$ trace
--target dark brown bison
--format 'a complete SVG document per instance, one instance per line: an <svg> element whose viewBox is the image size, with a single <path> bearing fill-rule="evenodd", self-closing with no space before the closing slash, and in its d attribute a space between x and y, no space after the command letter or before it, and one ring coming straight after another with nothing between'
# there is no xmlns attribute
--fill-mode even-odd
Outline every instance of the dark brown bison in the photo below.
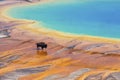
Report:
<svg viewBox="0 0 120 80"><path fill-rule="evenodd" d="M40 43L36 43L37 49L38 50L42 49L43 50L45 48L47 48L47 44L43 42L38 42Z"/></svg>

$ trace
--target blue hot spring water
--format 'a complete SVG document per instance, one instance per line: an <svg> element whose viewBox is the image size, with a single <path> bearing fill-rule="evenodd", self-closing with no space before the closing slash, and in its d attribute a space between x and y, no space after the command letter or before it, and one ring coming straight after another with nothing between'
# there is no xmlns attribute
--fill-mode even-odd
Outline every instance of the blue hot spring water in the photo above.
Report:
<svg viewBox="0 0 120 80"><path fill-rule="evenodd" d="M103 37L110 38L115 38L119 39L120 37L120 1L96 1L92 0L94 1L84 1L86 2L77 1L73 3L52 3L41 4L28 6L20 6L12 8L8 10L8 15L14 18L31 20L35 20L41 23L42 23L43 26L45 26L45 28L51 29L63 32L75 34L80 35L86 35Z"/></svg>

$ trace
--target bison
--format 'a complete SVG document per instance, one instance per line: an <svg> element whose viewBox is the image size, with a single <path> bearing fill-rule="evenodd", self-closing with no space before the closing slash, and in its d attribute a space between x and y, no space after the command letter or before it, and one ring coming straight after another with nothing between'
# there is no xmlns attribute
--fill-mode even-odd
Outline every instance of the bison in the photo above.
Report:
<svg viewBox="0 0 120 80"><path fill-rule="evenodd" d="M38 42L40 43L36 43L37 49L38 50L40 50L40 47L43 51L44 48L47 48L47 44L44 42Z"/></svg>

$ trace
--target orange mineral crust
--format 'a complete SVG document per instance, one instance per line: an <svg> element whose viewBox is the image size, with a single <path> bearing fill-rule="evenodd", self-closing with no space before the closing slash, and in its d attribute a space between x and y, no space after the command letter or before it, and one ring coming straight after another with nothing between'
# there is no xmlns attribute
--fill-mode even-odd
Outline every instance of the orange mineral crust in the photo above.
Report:
<svg viewBox="0 0 120 80"><path fill-rule="evenodd" d="M53 32L47 30L44 33L44 29L33 28L33 24L37 23L36 22L24 20L19 20L10 18L4 15L3 14L4 8L5 9L12 6L21 5L19 4L28 5L34 5L38 3L41 3L37 0L33 0L33 2L30 2L26 0L19 1L15 0L10 1L8 0L3 0L5 1L0 1L0 30L1 34L3 30L10 33L10 35L6 35L5 37L1 36L0 37L0 80L119 80L120 78L120 41L118 40L112 40L94 37L86 36L82 36L64 35L63 33L55 32L57 31ZM47 44L47 48L42 50L38 50L36 46L37 42L44 42ZM54 2L54 0L39 0L42 2ZM60 0L55 0L58 1Z"/></svg>

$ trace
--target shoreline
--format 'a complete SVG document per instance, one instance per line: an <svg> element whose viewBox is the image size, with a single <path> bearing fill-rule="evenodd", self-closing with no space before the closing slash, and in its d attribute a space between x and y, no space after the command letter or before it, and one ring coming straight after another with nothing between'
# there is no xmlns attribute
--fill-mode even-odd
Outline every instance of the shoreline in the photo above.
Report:
<svg viewBox="0 0 120 80"><path fill-rule="evenodd" d="M50 29L44 28L45 27L40 24L39 26L37 23L37 21L34 21L25 19L21 19L13 18L6 14L10 14L6 11L14 7L16 7L16 5L14 5L12 6L8 8L8 6L5 10L1 10L3 11L1 14L2 16L11 20L15 20L27 22L34 22L33 26L31 26L32 24L29 26L24 27L20 27L22 30L22 28L31 32L34 32L39 34L42 33L47 34L47 36L49 36L54 37L52 36L60 38L62 37L63 39L64 37L69 38L76 38L80 40L88 40L98 42L104 42L115 43L119 43L120 41L119 39L115 38L102 37L89 35L80 35L64 32L62 32ZM28 6L42 4L47 3L43 1L42 3L38 2L40 3L29 4L31 5L23 4L19 6ZM49 2L50 1L46 2L49 3Z"/></svg>

